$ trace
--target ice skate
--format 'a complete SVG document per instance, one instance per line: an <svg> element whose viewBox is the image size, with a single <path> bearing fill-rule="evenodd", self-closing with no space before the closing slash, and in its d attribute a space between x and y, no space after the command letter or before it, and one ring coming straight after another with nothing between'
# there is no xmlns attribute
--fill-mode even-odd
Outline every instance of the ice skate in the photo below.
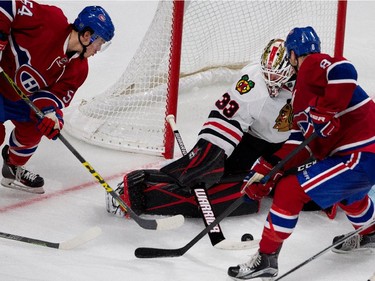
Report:
<svg viewBox="0 0 375 281"><path fill-rule="evenodd" d="M125 217L126 214L123 209L117 201L112 195L107 192L105 193L106 207L107 212L114 215L118 217ZM119 196L123 195L123 183L119 183L116 190L115 191Z"/></svg>
<svg viewBox="0 0 375 281"><path fill-rule="evenodd" d="M336 253L344 253L359 252L357 251L364 252L362 251L369 252L375 252L375 233L370 233L372 234L363 235L357 234L346 240L342 243L333 248L332 251ZM333 242L334 243L345 236L346 235L341 235L334 237Z"/></svg>
<svg viewBox="0 0 375 281"><path fill-rule="evenodd" d="M2 151L2 156L4 160L2 170L2 175L3 177L1 181L1 185L5 187L15 189L32 193L42 194L45 192L43 188L44 183L44 179L37 174L35 174L27 170L22 166L17 166L7 163L8 157L8 153L9 145L5 145Z"/></svg>
<svg viewBox="0 0 375 281"><path fill-rule="evenodd" d="M261 278L264 281L270 281L274 279L278 273L278 252L274 254L265 254L258 252L246 263L236 266L228 268L228 274L232 279L237 280L245 280L257 278Z"/></svg>

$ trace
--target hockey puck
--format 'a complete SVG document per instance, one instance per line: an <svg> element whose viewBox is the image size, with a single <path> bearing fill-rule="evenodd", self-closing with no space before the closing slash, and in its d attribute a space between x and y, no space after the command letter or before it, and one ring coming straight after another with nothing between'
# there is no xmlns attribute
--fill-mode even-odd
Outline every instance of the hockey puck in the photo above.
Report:
<svg viewBox="0 0 375 281"><path fill-rule="evenodd" d="M246 233L241 237L241 241L250 241L254 240L253 234L252 236L250 233Z"/></svg>

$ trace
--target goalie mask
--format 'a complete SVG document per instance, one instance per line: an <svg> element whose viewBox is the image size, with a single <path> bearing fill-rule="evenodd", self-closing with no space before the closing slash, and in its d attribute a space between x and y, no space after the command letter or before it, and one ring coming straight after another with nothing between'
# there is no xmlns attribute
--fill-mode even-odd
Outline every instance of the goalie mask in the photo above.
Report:
<svg viewBox="0 0 375 281"><path fill-rule="evenodd" d="M284 40L280 39L272 39L267 45L264 50L261 57L261 70L263 74L265 82L268 88L271 97L276 97L278 94L280 89L291 77L294 73L294 71L288 60L287 56L287 52L284 44Z"/></svg>

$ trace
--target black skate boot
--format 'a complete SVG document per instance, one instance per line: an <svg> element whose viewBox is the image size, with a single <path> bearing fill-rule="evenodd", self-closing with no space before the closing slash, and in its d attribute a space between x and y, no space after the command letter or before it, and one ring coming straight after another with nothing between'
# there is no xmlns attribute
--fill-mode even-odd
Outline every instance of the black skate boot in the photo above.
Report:
<svg viewBox="0 0 375 281"><path fill-rule="evenodd" d="M346 240L342 243L333 248L332 251L336 253L348 253L358 251L367 251L371 252L375 251L375 232L370 234L365 235L357 234ZM341 235L334 237L333 242L334 243L345 236L346 235Z"/></svg>
<svg viewBox="0 0 375 281"><path fill-rule="evenodd" d="M278 252L271 254L265 254L258 252L251 258L251 260L246 263L236 266L228 268L228 275L235 280L246 280L256 278L262 278L263 281L269 280L273 280L273 278L277 276L278 272Z"/></svg>
<svg viewBox="0 0 375 281"><path fill-rule="evenodd" d="M28 192L33 193L42 194L45 192L43 188L44 183L44 179L37 174L35 174L23 168L25 167L12 165L8 163L8 152L9 146L5 145L2 151L2 156L4 160L2 170L2 175L3 177L1 181L1 185L5 187L11 188Z"/></svg>

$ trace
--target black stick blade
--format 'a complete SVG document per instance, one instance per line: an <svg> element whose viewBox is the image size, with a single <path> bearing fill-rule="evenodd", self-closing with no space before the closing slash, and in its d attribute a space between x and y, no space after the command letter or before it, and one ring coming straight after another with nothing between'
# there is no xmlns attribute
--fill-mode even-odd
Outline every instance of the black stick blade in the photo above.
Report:
<svg viewBox="0 0 375 281"><path fill-rule="evenodd" d="M138 258L152 258L171 257L178 257L183 255L184 253L183 249L162 249L154 248L140 247L135 250L135 256Z"/></svg>

